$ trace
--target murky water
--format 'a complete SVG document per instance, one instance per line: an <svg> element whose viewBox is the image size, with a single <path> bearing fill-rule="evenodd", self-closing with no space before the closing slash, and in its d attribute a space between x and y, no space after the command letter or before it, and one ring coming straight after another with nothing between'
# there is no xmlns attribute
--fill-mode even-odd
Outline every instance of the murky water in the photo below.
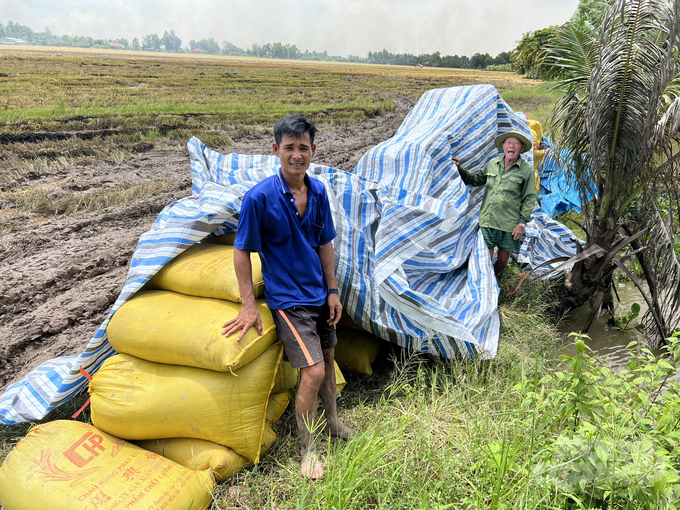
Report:
<svg viewBox="0 0 680 510"><path fill-rule="evenodd" d="M629 313L633 304L638 303L641 309L638 318L633 320L625 331L608 325L609 314L603 314L595 320L588 333L590 340L586 343L594 352L596 356L607 359L614 366L620 366L625 364L629 357L626 347L631 341L637 341L646 345L645 337L638 331L634 327L639 321L647 309L645 300L632 282L617 284L617 292L621 302L615 301L615 316L622 316ZM591 309L586 305L568 314L560 327L561 331L567 333L574 331L579 333L586 324ZM567 346L564 353L573 356L576 352L573 346Z"/></svg>

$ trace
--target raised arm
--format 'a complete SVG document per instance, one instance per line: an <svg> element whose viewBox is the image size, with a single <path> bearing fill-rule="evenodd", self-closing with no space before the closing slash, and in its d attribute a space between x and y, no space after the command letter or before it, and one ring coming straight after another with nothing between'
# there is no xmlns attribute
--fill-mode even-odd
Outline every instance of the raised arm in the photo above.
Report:
<svg viewBox="0 0 680 510"><path fill-rule="evenodd" d="M239 330L242 330L237 340L240 341L246 333L252 326L256 326L258 332L261 336L263 330L262 321L258 311L253 289L252 278L252 266L250 256L251 252L249 251L234 248L234 266L238 281L243 306L237 317L224 324L222 334L227 337Z"/></svg>
<svg viewBox="0 0 680 510"><path fill-rule="evenodd" d="M337 289L335 274L334 252L332 242L319 246L318 251L325 283L328 289ZM330 311L330 318L327 324L334 326L339 322L342 314L342 306L338 294L328 293L327 300Z"/></svg>
<svg viewBox="0 0 680 510"><path fill-rule="evenodd" d="M462 180L467 185L475 186L479 186L485 184L487 180L487 167L485 166L481 171L476 173L468 172L467 170L463 169L458 158L452 156L452 159L456 165Z"/></svg>

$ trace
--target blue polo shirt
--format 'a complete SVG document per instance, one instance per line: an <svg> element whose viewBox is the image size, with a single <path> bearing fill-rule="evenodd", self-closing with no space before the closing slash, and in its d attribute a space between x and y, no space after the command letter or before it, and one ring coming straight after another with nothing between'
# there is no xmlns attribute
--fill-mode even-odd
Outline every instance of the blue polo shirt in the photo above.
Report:
<svg viewBox="0 0 680 510"><path fill-rule="evenodd" d="M308 203L304 217L300 218L293 195L280 172L263 180L248 191L243 199L234 247L239 249L258 252L261 258L265 287L265 300L271 310L285 309L297 305L321 305L327 300L327 290L317 250L319 246L332 241L336 236L325 186L316 179L305 175L305 181L308 191Z"/></svg>

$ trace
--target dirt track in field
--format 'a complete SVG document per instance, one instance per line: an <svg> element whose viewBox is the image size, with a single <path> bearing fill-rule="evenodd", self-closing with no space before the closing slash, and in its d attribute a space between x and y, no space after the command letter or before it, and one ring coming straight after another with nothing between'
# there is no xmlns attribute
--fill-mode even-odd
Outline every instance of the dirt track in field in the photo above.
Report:
<svg viewBox="0 0 680 510"><path fill-rule="evenodd" d="M188 152L179 150L152 150L135 156L120 164L97 162L78 168L64 168L44 174L32 173L25 177L37 185L55 182L77 171L79 180L71 185L87 191L105 190L124 183L136 185L154 181L165 181L169 185L163 193L97 212L48 218L28 213L18 218L23 228L0 236L0 385L2 390L50 358L80 354L106 316L124 284L129 261L141 234L147 231L164 206L190 194L191 184ZM319 125L315 162L350 171L368 149L392 136L414 103L410 98L385 91L384 96L399 104L395 112L349 127ZM271 136L250 136L234 140L234 145L220 150L247 154L267 154L271 152Z"/></svg>

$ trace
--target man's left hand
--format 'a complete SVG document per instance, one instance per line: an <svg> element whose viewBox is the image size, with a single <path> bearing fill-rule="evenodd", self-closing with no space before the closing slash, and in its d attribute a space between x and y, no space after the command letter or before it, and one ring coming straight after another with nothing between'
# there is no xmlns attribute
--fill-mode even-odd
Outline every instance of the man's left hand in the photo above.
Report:
<svg viewBox="0 0 680 510"><path fill-rule="evenodd" d="M515 241L521 238L525 231L524 226L517 224L514 228L512 232L513 238Z"/></svg>
<svg viewBox="0 0 680 510"><path fill-rule="evenodd" d="M328 324L335 327L335 326L339 321L341 317L343 308L341 303L337 294L328 294L327 301L329 308L329 317Z"/></svg>

